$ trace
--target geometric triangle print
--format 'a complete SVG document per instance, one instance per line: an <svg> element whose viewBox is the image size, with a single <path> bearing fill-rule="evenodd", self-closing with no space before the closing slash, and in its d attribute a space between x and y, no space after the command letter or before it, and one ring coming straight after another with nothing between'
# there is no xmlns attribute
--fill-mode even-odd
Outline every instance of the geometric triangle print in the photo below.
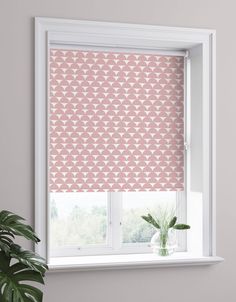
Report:
<svg viewBox="0 0 236 302"><path fill-rule="evenodd" d="M94 51L55 49L51 49L49 60L50 93L49 99L49 181L50 192L115 191L182 191L184 187L184 59L180 56L172 56L149 54L112 52L108 51Z"/></svg>

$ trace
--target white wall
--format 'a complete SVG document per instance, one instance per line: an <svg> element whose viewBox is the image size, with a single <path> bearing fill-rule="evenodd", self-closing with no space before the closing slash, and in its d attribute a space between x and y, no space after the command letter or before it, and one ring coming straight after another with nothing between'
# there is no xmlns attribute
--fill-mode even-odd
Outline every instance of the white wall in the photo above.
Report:
<svg viewBox="0 0 236 302"><path fill-rule="evenodd" d="M80 19L178 26L212 28L217 29L217 218L218 225L217 244L218 254L227 259L223 264L207 267L147 269L48 274L46 279L45 294L44 302L93 302L134 302L180 301L185 302L234 302L236 291L235 283L236 273L236 238L235 234L236 208L235 190L236 150L236 105L235 92L236 80L234 72L236 68L235 54L236 50L235 30L236 26L235 12L236 8L235 1L231 0L220 1L209 0L84 0L0 0L0 9L0 119L0 208L15 211L26 217L33 225L34 195L34 113L34 33L33 16L59 17Z"/></svg>

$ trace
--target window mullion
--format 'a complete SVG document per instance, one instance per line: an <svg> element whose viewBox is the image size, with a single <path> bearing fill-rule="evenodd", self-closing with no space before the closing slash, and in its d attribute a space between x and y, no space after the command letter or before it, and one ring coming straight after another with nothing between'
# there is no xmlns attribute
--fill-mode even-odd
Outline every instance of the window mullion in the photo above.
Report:
<svg viewBox="0 0 236 302"><path fill-rule="evenodd" d="M122 240L122 193L120 192L112 192L111 194L110 192L111 200L111 218L112 238L112 248L116 251L117 251L121 248Z"/></svg>
<svg viewBox="0 0 236 302"><path fill-rule="evenodd" d="M112 247L112 197L110 192L108 192L107 195L107 208L108 212L107 219L107 243L108 247Z"/></svg>
<svg viewBox="0 0 236 302"><path fill-rule="evenodd" d="M187 209L186 196L186 192L184 191L182 192L176 192L176 213L179 222L186 223L187 217ZM186 251L187 247L187 236L186 232L177 232L178 244L178 250L181 251Z"/></svg>

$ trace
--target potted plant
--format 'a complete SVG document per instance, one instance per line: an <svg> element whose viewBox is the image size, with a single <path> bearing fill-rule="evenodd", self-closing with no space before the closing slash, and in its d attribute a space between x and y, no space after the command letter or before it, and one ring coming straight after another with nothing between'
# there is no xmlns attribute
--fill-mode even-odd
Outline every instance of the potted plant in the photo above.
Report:
<svg viewBox="0 0 236 302"><path fill-rule="evenodd" d="M23 218L8 211L1 211L0 214L0 301L7 302L41 302L43 298L43 294L41 290L31 285L32 282L36 282L44 284L44 274L48 268L44 259L32 251L25 250L19 245L14 243L15 236L21 236L37 244L40 241L31 227L23 223ZM30 284L27 283L28 280Z"/></svg>
<svg viewBox="0 0 236 302"><path fill-rule="evenodd" d="M161 256L167 256L173 253L176 247L176 230L185 230L190 229L190 226L186 224L177 224L177 218L174 214L174 211L166 209L164 210L160 208L158 215L155 219L149 212L146 216L141 216L144 220L150 224L156 229L156 233L153 236L151 240L151 246L154 253L158 253Z"/></svg>

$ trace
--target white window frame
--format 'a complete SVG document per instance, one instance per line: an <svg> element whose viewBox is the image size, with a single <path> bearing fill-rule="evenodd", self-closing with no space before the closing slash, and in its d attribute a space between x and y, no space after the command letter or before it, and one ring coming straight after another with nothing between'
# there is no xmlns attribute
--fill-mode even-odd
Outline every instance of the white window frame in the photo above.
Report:
<svg viewBox="0 0 236 302"><path fill-rule="evenodd" d="M137 51L156 51L165 53L174 51L178 54L184 51L191 52L192 47L201 47L202 53L202 118L203 164L203 234L203 252L201 256L192 256L185 253L181 258L179 254L176 259L157 259L152 255L149 260L140 256L134 261L130 258L98 258L94 259L86 257L81 260L72 259L66 262L51 262L51 268L58 269L63 269L76 267L76 269L115 267L156 266L171 265L206 264L219 262L223 260L216 256L216 234L215 211L215 162L216 158L215 149L215 36L215 30L167 27L146 25L85 21L45 18L35 18L35 25L35 229L41 239L41 243L36 246L36 251L50 262L48 246L48 227L49 215L47 199L48 190L47 171L47 132L48 66L47 62L49 45L53 44L76 45L96 47L106 47L113 48L122 47ZM188 96L190 99L190 93L187 89Z"/></svg>

